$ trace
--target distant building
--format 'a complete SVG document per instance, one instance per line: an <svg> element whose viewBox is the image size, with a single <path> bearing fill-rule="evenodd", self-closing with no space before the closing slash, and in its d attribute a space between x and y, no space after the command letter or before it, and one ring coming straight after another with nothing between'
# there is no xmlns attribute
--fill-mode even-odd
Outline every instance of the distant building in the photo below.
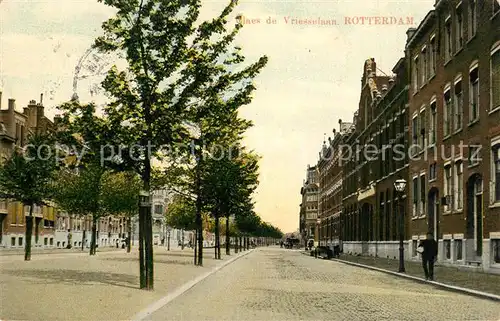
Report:
<svg viewBox="0 0 500 321"><path fill-rule="evenodd" d="M346 123L339 120L340 127L340 131L333 130L333 138L329 137L328 141L324 141L322 148L319 154L318 168L319 182L319 203L318 216L320 220L320 244L330 246L338 245L341 241L342 223L341 219L342 209L342 192L343 176L341 153L341 149L348 132L347 130L352 126L352 123Z"/></svg>
<svg viewBox="0 0 500 321"><path fill-rule="evenodd" d="M54 130L54 123L44 115L43 96L41 96L39 104L35 100L31 100L21 113L15 109L15 99L8 99L8 109L1 109L2 105L2 94L0 91L0 161L10 156L12 151L16 146L19 147L25 146L29 133L39 133ZM10 200L0 199L0 246L11 248L24 248L25 218L29 213L29 207L17 202ZM34 247L55 247L54 231L56 216L56 212L54 207L46 206L35 206L33 211L34 221L34 236L32 240Z"/></svg>
<svg viewBox="0 0 500 321"><path fill-rule="evenodd" d="M170 242L170 247L177 247L179 243L185 241L183 242L187 245L192 238L192 232L179 229L175 229L168 226L167 227L165 215L169 204L172 200L172 193L166 189L159 189L161 190L156 190L151 193L152 207L151 206L153 225L153 245L167 247L167 242ZM139 236L139 223L138 216L135 216L133 220L132 233L132 240L133 244L138 244Z"/></svg>
<svg viewBox="0 0 500 321"><path fill-rule="evenodd" d="M319 226L317 221L318 217L318 200L319 184L318 171L316 166L307 166L307 176L301 189L302 201L301 205L300 218L301 234L306 242L308 239L313 238L317 241L319 241Z"/></svg>

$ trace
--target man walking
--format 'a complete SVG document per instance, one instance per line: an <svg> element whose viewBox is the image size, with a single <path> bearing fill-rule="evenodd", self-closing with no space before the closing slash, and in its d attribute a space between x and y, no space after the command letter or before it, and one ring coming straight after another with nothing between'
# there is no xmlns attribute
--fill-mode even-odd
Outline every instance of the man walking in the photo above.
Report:
<svg viewBox="0 0 500 321"><path fill-rule="evenodd" d="M434 281L434 264L437 258L438 250L438 244L434 239L432 233L427 233L427 239L421 241L419 245L419 251L422 256L422 263L425 275L426 280Z"/></svg>

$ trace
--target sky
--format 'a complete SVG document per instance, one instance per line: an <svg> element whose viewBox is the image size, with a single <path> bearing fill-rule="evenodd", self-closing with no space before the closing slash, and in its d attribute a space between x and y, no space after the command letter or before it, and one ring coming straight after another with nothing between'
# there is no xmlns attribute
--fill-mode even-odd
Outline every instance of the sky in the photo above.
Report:
<svg viewBox="0 0 500 321"><path fill-rule="evenodd" d="M363 65L367 58L374 58L379 69L389 76L398 59L403 57L407 29L418 25L432 7L435 0L259 0L249 1L241 0L232 15L242 14L251 23L245 24L236 40L250 64L263 55L269 56L269 62L255 81L257 86L252 103L242 108L241 115L254 122L254 127L249 130L245 138L245 144L261 156L259 186L255 196L256 210L263 220L269 222L287 232L295 231L299 224L300 189L305 178L307 165L316 165L324 137L331 136L334 128L339 129L338 120L351 121L359 103ZM51 119L56 113L55 106L70 99L74 89L75 68L83 54L89 49L95 37L101 34L100 24L113 15L114 10L94 0L0 0L0 88L3 92L2 107L6 108L8 98L15 98L19 111L33 98L38 102L42 93L47 116ZM99 100L100 95L90 95L92 84L98 83L98 77L80 71L76 88L81 100ZM218 15L229 0L203 0L200 18L206 20ZM359 17L392 17L399 23L377 24L362 21ZM299 24L298 19L330 21L328 25Z"/></svg>

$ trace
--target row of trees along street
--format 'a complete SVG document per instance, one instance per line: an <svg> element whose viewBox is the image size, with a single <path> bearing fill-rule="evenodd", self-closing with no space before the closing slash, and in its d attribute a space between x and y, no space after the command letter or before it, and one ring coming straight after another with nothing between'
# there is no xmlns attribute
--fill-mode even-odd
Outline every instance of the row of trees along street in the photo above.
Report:
<svg viewBox="0 0 500 321"><path fill-rule="evenodd" d="M118 53L126 60L127 68L120 71L115 65L110 69L101 85L109 100L101 109L93 103L81 103L77 97L57 107L63 114L55 132L33 134L30 138L31 149L14 149L11 157L4 161L0 169L0 196L19 201L31 208L26 221L26 238L25 259L29 261L33 222L32 217L33 206L53 204L74 215L89 215L93 219L90 254L95 254L96 221L101 217L112 215L128 218L130 233L130 217L139 214L139 258L140 288L152 290L154 286L151 198L151 190L167 188L177 194L166 214L170 226L196 230L195 264L203 265L203 230L212 228L216 235L216 258L220 258L220 233L233 238L235 243L247 245L251 236L282 238L280 230L262 221L255 212L252 196L258 184L259 156L242 145L243 134L254 124L240 116L240 108L251 103L254 87L253 80L268 62L265 56L247 65L241 49L233 43L242 25L237 18L233 28L228 27L228 18L238 1L230 1L218 17L198 24L201 0L98 0L116 9L116 15L103 23L103 35L95 40L94 47L104 53ZM54 147L72 146L63 162L46 148L36 148L43 145ZM214 152L213 146L223 147ZM229 241L225 252L229 255Z"/></svg>

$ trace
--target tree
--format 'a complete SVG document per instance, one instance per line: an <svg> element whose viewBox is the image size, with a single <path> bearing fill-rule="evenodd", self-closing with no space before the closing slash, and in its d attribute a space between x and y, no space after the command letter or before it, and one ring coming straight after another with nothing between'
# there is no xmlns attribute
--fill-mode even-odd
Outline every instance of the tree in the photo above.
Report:
<svg viewBox="0 0 500 321"><path fill-rule="evenodd" d="M171 202L168 207L165 215L167 226L183 230L181 243L183 249L184 247L184 230L192 230L196 229L195 219L196 215L196 211L194 206L194 202L190 199L182 195L176 194Z"/></svg>
<svg viewBox="0 0 500 321"><path fill-rule="evenodd" d="M133 172L117 172L110 175L103 181L102 194L102 198L103 204L108 214L125 217L127 222L127 252L130 253L131 249L132 225L132 217L138 214L139 206L137 196L139 193L141 186L140 178Z"/></svg>
<svg viewBox="0 0 500 321"><path fill-rule="evenodd" d="M97 223L100 218L109 214L104 203L104 193L108 194L111 192L106 190L106 185L105 181L110 179L111 172L102 167L99 164L91 163L90 164L82 165L76 170L72 169L68 169L61 171L56 185L55 202L67 212L72 214L85 216L91 215L92 219L92 226L90 250L89 255L96 255L96 249Z"/></svg>
<svg viewBox="0 0 500 321"><path fill-rule="evenodd" d="M249 211L253 206L251 197L258 184L258 156L251 152L246 152L243 148L239 148L237 154L233 155L227 155L219 159L213 158L207 160L203 169L204 176L202 177L201 192L205 201L205 206L212 214L215 220L216 246L218 248L216 257L220 259L219 224L219 217L226 217L226 235L229 235L229 219L231 215L239 216ZM228 240L226 237L226 254L230 255L230 249Z"/></svg>
<svg viewBox="0 0 500 321"><path fill-rule="evenodd" d="M20 202L25 206L29 206L29 215L26 219L25 240L25 261L31 260L31 243L33 231L33 209L35 205L41 206L47 205L46 201L50 200L53 195L53 182L57 170L59 166L55 151L55 147L53 137L49 134L34 134L29 137L28 143L24 149L15 148L10 156L4 163L0 165L0 198L12 199Z"/></svg>
<svg viewBox="0 0 500 321"><path fill-rule="evenodd" d="M259 216L251 209L236 217L236 223L238 227L238 230L242 232L246 236L245 241L245 248L248 248L249 244L249 240L248 237L255 234L258 231L261 224L261 220Z"/></svg>
<svg viewBox="0 0 500 321"><path fill-rule="evenodd" d="M142 0L134 1L98 0L118 11L114 17L103 23L104 35L96 39L94 46L102 52L122 52L128 66L127 71L120 71L115 65L108 73L102 85L111 101L104 107L106 126L92 130L107 144L121 148L121 155L117 158L115 151L105 151L105 157L123 170L134 170L140 175L143 185L143 204L140 208L139 227L140 287L153 290L153 267L152 222L149 199L151 179L151 158L160 157L165 154L165 145L171 147L188 139L189 132L185 125L187 118L202 116L206 109L202 110L198 106L240 106L249 102L249 95L254 89L253 85L244 81L254 77L267 60L263 58L256 64L237 72L229 70L223 66L237 65L245 59L237 52L227 53L227 47L240 27L228 34L224 27L228 15L237 3L232 0L219 17L196 27L201 0ZM237 88L234 95L221 102L221 97L229 92L234 84ZM227 54L227 58L220 62L220 57ZM80 109L75 115L86 113ZM201 227L201 216L196 216ZM204 139L199 137L197 145ZM212 40L219 35L219 40Z"/></svg>

